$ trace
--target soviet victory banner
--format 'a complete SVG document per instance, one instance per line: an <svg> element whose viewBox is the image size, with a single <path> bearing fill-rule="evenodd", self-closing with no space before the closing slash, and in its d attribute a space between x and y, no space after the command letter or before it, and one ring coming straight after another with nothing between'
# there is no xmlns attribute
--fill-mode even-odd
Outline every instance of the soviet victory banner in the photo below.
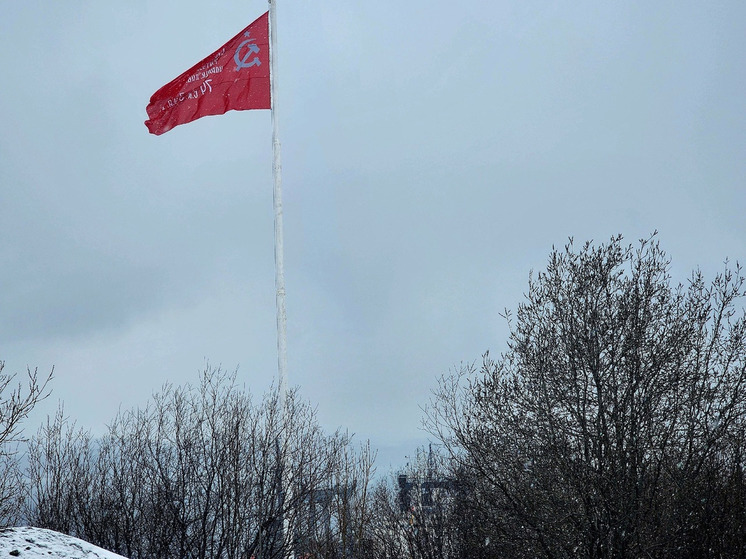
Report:
<svg viewBox="0 0 746 559"><path fill-rule="evenodd" d="M150 133L160 135L178 125L188 123L204 116L223 114L230 110L271 109L268 13L265 13L218 50L155 92L152 96L146 110L149 118L145 123Z"/></svg>

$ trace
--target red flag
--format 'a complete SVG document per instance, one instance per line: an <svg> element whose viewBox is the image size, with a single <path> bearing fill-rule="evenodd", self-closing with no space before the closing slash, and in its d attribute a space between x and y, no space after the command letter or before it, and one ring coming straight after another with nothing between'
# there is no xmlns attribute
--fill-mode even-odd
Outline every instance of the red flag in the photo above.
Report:
<svg viewBox="0 0 746 559"><path fill-rule="evenodd" d="M160 135L178 125L187 123L205 116L223 114L230 110L271 109L268 11L261 16L218 50L155 92L151 98L146 110L150 119L144 122L151 134Z"/></svg>

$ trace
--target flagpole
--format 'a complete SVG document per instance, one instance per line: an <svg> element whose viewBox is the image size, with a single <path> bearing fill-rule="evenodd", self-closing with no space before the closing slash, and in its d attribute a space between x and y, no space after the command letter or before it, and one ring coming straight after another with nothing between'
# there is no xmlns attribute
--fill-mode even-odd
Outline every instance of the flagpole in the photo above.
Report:
<svg viewBox="0 0 746 559"><path fill-rule="evenodd" d="M270 73L273 162L273 192L275 252L275 274L277 321L278 381L278 402L281 415L280 447L281 488L283 508L285 507L285 498L292 499L292 489L289 482L291 473L286 470L285 458L286 454L285 443L287 439L288 420L287 407L287 322L285 300L283 233L283 212L281 182L281 146L279 138L279 124L277 102L277 45L276 0L269 0L270 40ZM289 558L294 559L293 536L290 532L290 520L288 514L283 514L283 532L289 543Z"/></svg>
<svg viewBox="0 0 746 559"><path fill-rule="evenodd" d="M278 370L278 389L284 414L284 409L287 391L287 337L286 332L287 324L285 301L284 263L283 244L283 214L281 184L281 146L279 138L279 130L277 100L277 54L276 43L277 37L275 8L277 0L269 0L270 39L271 112L273 155L273 178L274 186L273 191L275 250L275 278L276 294L277 328Z"/></svg>

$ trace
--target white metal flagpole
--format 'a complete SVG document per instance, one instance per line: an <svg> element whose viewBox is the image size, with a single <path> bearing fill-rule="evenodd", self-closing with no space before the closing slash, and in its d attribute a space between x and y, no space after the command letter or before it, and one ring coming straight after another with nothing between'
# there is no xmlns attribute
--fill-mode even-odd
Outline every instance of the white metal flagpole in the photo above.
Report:
<svg viewBox="0 0 746 559"><path fill-rule="evenodd" d="M281 185L281 146L279 138L279 133L277 99L277 54L276 43L277 39L275 10L276 6L276 0L269 0L270 38L271 109L273 154L273 171L274 187L273 191L275 248L275 276L277 320L278 378L278 386L283 412L287 389L287 355L286 322L284 268L283 241L283 215Z"/></svg>
<svg viewBox="0 0 746 559"><path fill-rule="evenodd" d="M277 319L278 381L279 410L281 414L280 458L282 462L281 466L281 487L283 507L286 499L292 499L292 490L290 485L291 473L287 471L285 462L286 452L285 443L287 439L288 420L287 407L287 324L285 301L284 262L283 241L283 214L281 184L281 146L279 138L279 130L277 100L277 45L276 0L269 0L270 38L270 59L271 109L273 156L273 190L275 250L275 276ZM290 547L288 556L293 559L294 553L289 516L283 513L283 531L288 540Z"/></svg>

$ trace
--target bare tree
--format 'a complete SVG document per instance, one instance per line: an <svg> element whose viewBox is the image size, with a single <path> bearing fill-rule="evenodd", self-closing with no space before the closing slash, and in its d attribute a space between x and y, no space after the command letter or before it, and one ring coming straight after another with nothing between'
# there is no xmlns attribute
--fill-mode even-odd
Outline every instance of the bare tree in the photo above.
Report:
<svg viewBox="0 0 746 559"><path fill-rule="evenodd" d="M265 559L286 557L293 548L321 549L319 541L301 537L300 527L308 527L309 505L321 491L342 487L350 488L336 504L346 511L332 514L343 529L334 531L328 549L355 549L346 539L366 520L363 505L373 463L368 450L357 454L351 448L351 436L339 431L328 435L319 427L314 410L291 390L282 409L276 390L256 402L236 384L236 374L207 368L196 387L164 386L144 408L119 413L101 439L92 439L89 434L78 430L59 413L31 443L29 474L30 482L29 516L35 524L75 535L133 559L191 559L255 557ZM318 525L312 525L311 533L322 533ZM284 520L289 520L290 529L285 529Z"/></svg>
<svg viewBox="0 0 746 559"><path fill-rule="evenodd" d="M94 451L89 433L79 428L65 416L63 407L61 405L54 417L47 420L39 429L38 433L29 441L27 477L28 493L26 518L31 524L46 527L52 527L62 532L78 536L81 532L78 524L78 513L84 503L88 503L90 479L93 472L91 466ZM83 504L79 499L85 499Z"/></svg>
<svg viewBox="0 0 746 559"><path fill-rule="evenodd" d="M48 396L46 389L53 376L53 370L48 376L40 378L37 369L28 369L25 384L20 382L14 386L15 374L4 373L5 362L0 361L0 526L10 524L16 520L23 500L22 484L23 480L18 464L18 444L26 440L22 433L21 423L28 415L36 404Z"/></svg>
<svg viewBox="0 0 746 559"><path fill-rule="evenodd" d="M743 443L746 414L746 320L739 303L745 292L740 267L727 268L709 284L695 271L687 286L671 286L668 259L654 238L640 242L639 248L624 247L620 236L599 247L588 243L575 253L573 243L551 253L547 270L530 279L526 302L519 306L506 352L495 361L486 354L481 369L469 366L442 380L427 413L426 426L449 447L453 458L468 472L480 496L476 512L490 519L490 540L495 553L510 557L619 557L742 556L746 537L738 526L744 519ZM696 535L710 534L706 546L695 544Z"/></svg>
<svg viewBox="0 0 746 559"><path fill-rule="evenodd" d="M379 559L407 558L412 559L454 559L461 556L459 532L463 522L457 517L460 492L456 474L451 467L451 463L433 449L431 444L428 450L418 449L415 456L407 466L395 476L382 479L377 486L374 493L372 517L368 530L372 549L369 556Z"/></svg>
<svg viewBox="0 0 746 559"><path fill-rule="evenodd" d="M368 552L368 529L372 521L370 501L371 482L374 471L374 454L367 443L355 450L350 443L340 447L332 463L328 465L328 475L318 481L315 488L305 491L295 522L295 539L297 543L296 553L322 559L351 559L370 556ZM349 442L349 434L344 436Z"/></svg>

